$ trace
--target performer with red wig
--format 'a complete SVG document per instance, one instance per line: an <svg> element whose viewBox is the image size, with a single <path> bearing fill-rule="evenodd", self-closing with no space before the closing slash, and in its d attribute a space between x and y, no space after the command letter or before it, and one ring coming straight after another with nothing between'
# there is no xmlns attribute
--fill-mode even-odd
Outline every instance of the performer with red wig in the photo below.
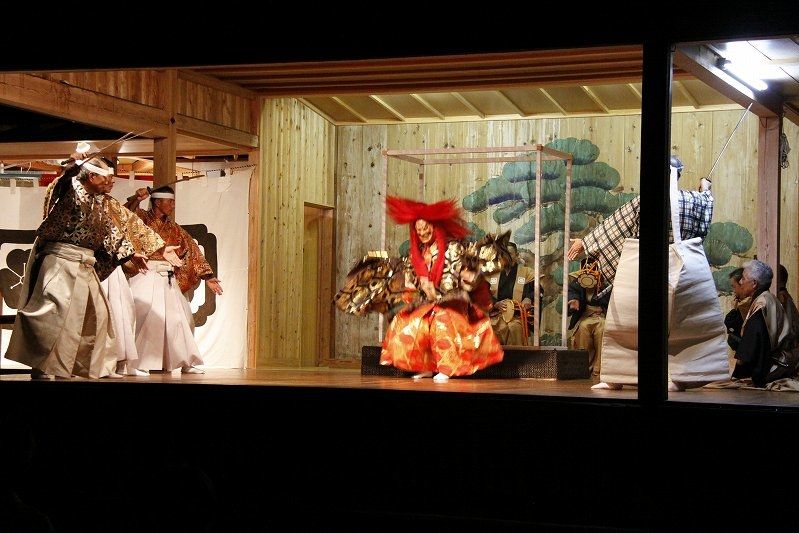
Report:
<svg viewBox="0 0 799 533"><path fill-rule="evenodd" d="M488 283L482 275L501 269L509 259L508 251L494 248L495 240L491 235L466 247L462 241L470 233L461 217L461 212L452 199L429 204L396 197L387 197L387 213L396 223L409 225L410 239L410 265L406 260L365 258L348 274L347 285L335 298L340 309L355 314L362 314L370 310L385 311L396 303L404 304L391 322L384 339L380 363L415 372L414 379L434 376L435 382L445 382L452 376L468 375L501 361L504 354L486 313L492 302ZM358 280L369 281L369 291L359 291ZM382 277L385 283L375 282Z"/></svg>

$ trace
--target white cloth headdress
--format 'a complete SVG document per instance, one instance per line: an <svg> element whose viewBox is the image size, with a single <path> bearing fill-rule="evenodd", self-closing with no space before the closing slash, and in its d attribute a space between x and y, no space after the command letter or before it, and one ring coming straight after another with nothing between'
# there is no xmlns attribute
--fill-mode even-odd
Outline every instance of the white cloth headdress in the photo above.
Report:
<svg viewBox="0 0 799 533"><path fill-rule="evenodd" d="M149 196L153 199L175 199L175 195L172 193L164 191L165 192L154 192Z"/></svg>

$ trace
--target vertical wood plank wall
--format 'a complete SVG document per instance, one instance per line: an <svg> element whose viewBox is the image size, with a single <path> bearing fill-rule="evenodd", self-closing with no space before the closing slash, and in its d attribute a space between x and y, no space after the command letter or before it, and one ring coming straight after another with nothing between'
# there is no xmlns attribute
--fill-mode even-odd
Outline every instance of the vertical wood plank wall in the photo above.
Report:
<svg viewBox="0 0 799 533"><path fill-rule="evenodd" d="M301 290L304 202L334 206L334 171L336 132L334 126L295 99L271 99L264 102L260 131L261 147L261 185L260 189L261 223L260 270L258 274L260 320L256 359L258 367L273 366L295 367L300 365L302 294Z"/></svg>
<svg viewBox="0 0 799 533"><path fill-rule="evenodd" d="M603 117L421 124L339 126L336 159L337 256L336 283L340 286L347 271L366 251L380 249L380 212L386 207L379 193L383 161L381 149L500 146L546 143L556 138L574 137L589 140L600 148L599 158L619 171L624 192L637 192L640 175L640 116ZM714 221L732 221L746 227L755 238L757 232L756 205L758 118L749 114L731 141L714 172L713 185L715 200ZM675 113L672 120L672 151L683 159L686 168L680 183L683 188L697 187L700 178L708 172L716 156L741 116L741 111ZM781 248L783 263L789 270L789 290L796 296L799 279L797 269L797 173L799 145L799 129L786 120L785 130L794 149L791 166L783 171ZM482 186L487 179L500 174L501 164L435 165L426 169L425 202L449 197L462 198ZM361 345L378 343L376 317L353 317L336 312L336 356L342 358L359 357ZM392 158L388 163L388 194L417 197L418 167ZM408 238L408 228L388 224L386 246L388 253L396 253L399 245ZM492 208L466 217L487 231L504 230L491 219ZM730 264L740 264L758 252L756 242L744 257L733 256ZM730 308L731 297L721 297L724 312ZM559 316L548 317L559 332Z"/></svg>

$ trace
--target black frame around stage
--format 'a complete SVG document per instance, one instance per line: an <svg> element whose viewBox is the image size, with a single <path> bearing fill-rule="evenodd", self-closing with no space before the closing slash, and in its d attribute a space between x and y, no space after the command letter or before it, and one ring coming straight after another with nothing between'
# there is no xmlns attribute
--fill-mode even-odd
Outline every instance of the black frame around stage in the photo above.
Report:
<svg viewBox="0 0 799 533"><path fill-rule="evenodd" d="M795 2L768 2L738 11L733 2L673 2L636 15L609 4L603 7L619 20L605 24L596 16L562 19L530 9L539 26L508 24L508 40L481 38L465 43L468 32L459 27L458 38L403 39L385 35L385 27L369 23L332 46L329 33L307 33L290 44L294 59L349 59L379 54L409 57L457 52L590 46L601 44L644 43L641 176L641 255L648 258L649 292L638 297L648 315L640 324L640 351L654 356L641 359L639 401L318 387L116 383L103 386L91 382L35 383L0 380L0 446L3 452L0 478L27 502L50 514L59 531L149 531L186 529L202 518L214 520L212 531L465 531L798 531L790 429L799 421L799 409L668 402L666 387L666 162L669 155L670 52L675 42L799 33ZM152 39L167 51L132 42L76 56L72 47L58 47L46 58L8 53L0 57L0 71L223 63L292 60L284 37L251 31L241 40L187 40L176 31L172 40ZM15 39L12 25L4 29L0 48L7 50L5 39Z"/></svg>
<svg viewBox="0 0 799 533"><path fill-rule="evenodd" d="M0 381L0 403L13 406L14 416L3 416L5 478L17 479L23 499L51 517L59 531L99 531L111 522L118 531L147 531L146 525L160 520L161 527L213 522L217 531L530 531L618 531L797 530L799 525L789 481L791 446L784 429L799 422L799 409L737 407L671 402L651 407L634 400L594 401L581 398L319 387L185 384ZM6 462L18 435L28 433L33 437L31 461Z"/></svg>

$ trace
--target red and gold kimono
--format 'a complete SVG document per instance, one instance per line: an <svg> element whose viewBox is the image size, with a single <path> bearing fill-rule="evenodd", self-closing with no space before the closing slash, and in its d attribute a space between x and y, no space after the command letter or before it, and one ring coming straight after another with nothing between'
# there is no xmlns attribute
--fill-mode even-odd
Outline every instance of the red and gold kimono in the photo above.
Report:
<svg viewBox="0 0 799 533"><path fill-rule="evenodd" d="M492 303L487 281L480 279L473 290L467 292L461 285L459 277L465 247L456 241L449 241L444 256L444 272L436 287L437 301L422 300L421 292L410 290L407 295L408 299L418 300L416 306L412 303L397 313L391 322L383 342L380 363L415 372L437 372L449 376L471 375L477 371L502 361L504 352L483 309ZM438 244L433 243L422 252L430 259L427 263L432 268L439 255Z"/></svg>
<svg viewBox="0 0 799 533"><path fill-rule="evenodd" d="M158 234L167 245L176 245L180 247L175 252L183 261L183 267L175 267L175 278L180 288L183 293L198 286L201 280L211 278L215 275L195 241L181 226L165 217L158 218L152 210L145 211L141 209L136 209L136 213L146 225ZM162 251L148 256L148 260L164 261Z"/></svg>
<svg viewBox="0 0 799 533"><path fill-rule="evenodd" d="M492 304L488 283L482 276L501 270L512 259L504 245L507 238L495 239L491 234L467 247L460 242L469 232L452 200L428 204L389 196L387 200L388 213L397 223L410 224L410 258L387 258L385 253L365 257L348 273L344 286L335 297L336 306L344 312L360 316L373 311L384 313L402 306L392 320L383 341L380 363L419 373L437 372L446 377L468 375L501 361L505 355L484 311Z"/></svg>

